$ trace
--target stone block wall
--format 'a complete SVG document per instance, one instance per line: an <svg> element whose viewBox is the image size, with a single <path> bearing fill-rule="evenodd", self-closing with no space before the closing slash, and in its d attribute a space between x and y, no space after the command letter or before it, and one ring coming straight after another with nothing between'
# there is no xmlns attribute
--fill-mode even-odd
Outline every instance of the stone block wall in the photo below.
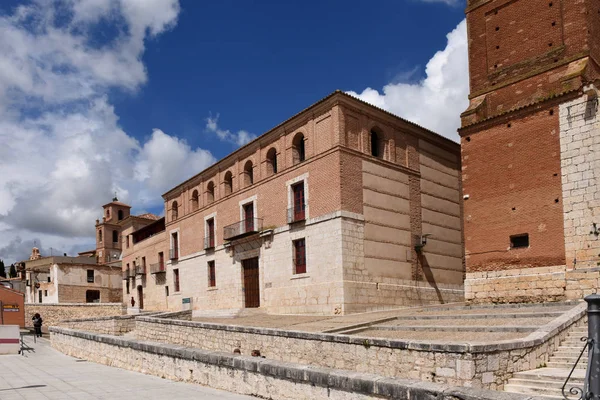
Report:
<svg viewBox="0 0 600 400"><path fill-rule="evenodd" d="M384 399L416 399L433 398L441 400L469 400L473 399L494 400L531 400L531 396L466 388L453 387L432 383L385 378L381 376L329 369L264 359L156 343L151 343L111 336L94 334L60 328L52 328L51 342L53 347L68 355L108 365L174 380L195 383L235 393L273 399L336 399L341 400Z"/></svg>
<svg viewBox="0 0 600 400"><path fill-rule="evenodd" d="M135 329L135 316L131 315L125 315L127 316L107 317L101 317L89 319L84 319L66 320L58 323L56 326L89 332L91 332L120 336L132 331Z"/></svg>
<svg viewBox="0 0 600 400"><path fill-rule="evenodd" d="M231 352L236 348L241 349L242 354L250 354L253 349L259 350L266 358L284 362L292 362L328 368L333 368L400 378L413 379L462 386L468 386L499 390L515 372L533 369L546 362L568 333L568 328L579 322L585 314L584 304L524 339L507 342L471 345L455 344L443 344L364 338L353 336L278 330L160 319L149 317L137 317L135 335L139 340L160 342L214 351Z"/></svg>
<svg viewBox="0 0 600 400"><path fill-rule="evenodd" d="M25 319L26 325L31 325L31 318L36 313L40 314L44 321L44 329L56 325L61 321L86 318L95 317L115 316L124 315L127 309L120 303L82 303L60 304L39 304L25 303Z"/></svg>
<svg viewBox="0 0 600 400"><path fill-rule="evenodd" d="M566 265L552 267L522 268L494 271L471 272L466 274L465 287L465 300L470 303L524 303L537 302L560 301L566 299ZM572 299L579 299L582 297L568 297Z"/></svg>
<svg viewBox="0 0 600 400"><path fill-rule="evenodd" d="M597 97L586 95L560 105L560 133L562 177L566 259L568 267L577 269L599 267L600 263L600 111Z"/></svg>

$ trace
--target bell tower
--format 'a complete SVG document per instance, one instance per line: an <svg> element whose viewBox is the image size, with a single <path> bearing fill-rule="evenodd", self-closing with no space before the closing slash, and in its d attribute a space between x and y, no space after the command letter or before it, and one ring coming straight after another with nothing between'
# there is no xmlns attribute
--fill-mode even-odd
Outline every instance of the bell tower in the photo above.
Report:
<svg viewBox="0 0 600 400"><path fill-rule="evenodd" d="M130 216L131 207L125 203L119 202L116 195L111 202L104 205L102 221L96 219L96 251L97 259L100 264L118 260L121 254L122 249L121 236L121 222Z"/></svg>
<svg viewBox="0 0 600 400"><path fill-rule="evenodd" d="M466 11L469 43L470 105L462 115L461 142L462 151L466 269L465 293L467 300L481 302L512 302L549 301L581 297L588 288L578 283L593 277L572 279L575 269L579 272L597 266L600 261L600 242L592 227L600 225L600 126L598 115L598 88L600 84L600 4L594 0L469 0Z"/></svg>

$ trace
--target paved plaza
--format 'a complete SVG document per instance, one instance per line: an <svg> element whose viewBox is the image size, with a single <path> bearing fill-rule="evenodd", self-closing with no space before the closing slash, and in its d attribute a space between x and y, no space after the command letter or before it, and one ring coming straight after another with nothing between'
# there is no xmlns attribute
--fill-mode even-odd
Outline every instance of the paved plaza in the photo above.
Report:
<svg viewBox="0 0 600 400"><path fill-rule="evenodd" d="M251 399L252 397L239 395L203 387L198 385L174 382L156 377L84 361L64 355L51 348L49 340L42 338L33 343L33 338L27 337L26 342L33 350L25 352L25 356L17 355L0 355L0 399L4 400L25 399L29 400L54 399L75 399L79 400L96 399L126 400L137 399L167 399L171 400L184 399L199 399L232 400Z"/></svg>

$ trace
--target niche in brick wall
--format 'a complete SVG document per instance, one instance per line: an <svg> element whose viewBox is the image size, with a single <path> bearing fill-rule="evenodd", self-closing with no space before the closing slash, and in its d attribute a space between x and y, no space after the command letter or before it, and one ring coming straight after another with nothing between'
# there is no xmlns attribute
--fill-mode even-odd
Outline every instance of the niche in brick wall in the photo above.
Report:
<svg viewBox="0 0 600 400"><path fill-rule="evenodd" d="M492 73L515 64L539 57L563 45L562 30L562 8L559 0L551 2L547 0L512 0L486 13L486 40L488 72Z"/></svg>

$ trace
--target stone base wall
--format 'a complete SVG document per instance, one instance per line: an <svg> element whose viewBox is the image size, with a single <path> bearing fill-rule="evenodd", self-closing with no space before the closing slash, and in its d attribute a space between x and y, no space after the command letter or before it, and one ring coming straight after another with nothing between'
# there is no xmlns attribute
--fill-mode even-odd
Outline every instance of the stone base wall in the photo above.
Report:
<svg viewBox="0 0 600 400"><path fill-rule="evenodd" d="M565 291L566 285L566 266L562 266L515 269L498 271L476 272L466 274L465 285L465 301L472 303L525 303L559 301L567 299Z"/></svg>
<svg viewBox="0 0 600 400"><path fill-rule="evenodd" d="M143 342L111 336L92 334L60 328L52 328L51 345L65 354L103 364L162 377L173 380L195 383L240 394L272 399L302 399L311 400L326 399L351 400L374 399L420 399L433 398L443 400L469 400L473 399L506 400L527 400L532 396L466 388L451 387L433 383L393 379L370 374L360 374L348 371L327 369L252 357L213 352L164 344Z"/></svg>
<svg viewBox="0 0 600 400"><path fill-rule="evenodd" d="M545 363L566 336L569 327L581 320L585 313L585 305L583 304L572 312L566 314L524 339L507 342L471 345L430 343L415 341L399 341L367 338L355 336L301 332L160 319L149 317L136 317L135 337L139 340L160 342L229 353L238 347L244 355L256 349L269 359L329 368L345 369L362 373L371 373L384 376L429 381L451 385L466 386L500 390L513 373L537 368L541 364Z"/></svg>
<svg viewBox="0 0 600 400"><path fill-rule="evenodd" d="M55 325L60 327L104 334L120 336L132 331L135 329L135 316L131 315L124 315L126 316L110 317L102 317L90 319L66 320Z"/></svg>
<svg viewBox="0 0 600 400"><path fill-rule="evenodd" d="M555 267L542 267L471 273L467 273L465 284L465 299L470 303L527 303L550 302L581 299L595 291L600 285L600 268L594 268L567 270L567 266L559 266Z"/></svg>
<svg viewBox="0 0 600 400"><path fill-rule="evenodd" d="M93 303L49 304L39 304L25 303L25 322L28 327L32 325L31 319L35 313L39 313L44 321L44 330L51 326L57 325L62 321L95 317L118 316L126 314L126 308L120 303Z"/></svg>

